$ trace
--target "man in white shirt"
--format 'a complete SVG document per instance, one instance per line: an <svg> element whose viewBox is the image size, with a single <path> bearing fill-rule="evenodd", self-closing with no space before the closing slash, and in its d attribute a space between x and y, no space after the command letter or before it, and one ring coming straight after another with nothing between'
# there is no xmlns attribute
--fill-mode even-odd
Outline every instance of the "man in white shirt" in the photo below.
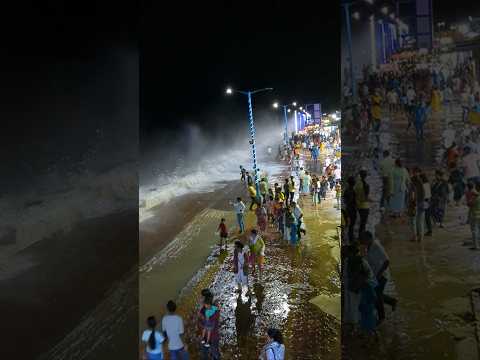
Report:
<svg viewBox="0 0 480 360"><path fill-rule="evenodd" d="M244 220L244 214L246 207L241 198L237 197L236 201L233 203L233 207L234 207L237 219L237 222L239 226L239 233L243 233L245 229Z"/></svg>
<svg viewBox="0 0 480 360"><path fill-rule="evenodd" d="M183 342L182 337L183 339L184 330L183 319L179 315L175 314L176 308L176 304L170 300L167 305L168 314L163 317L162 322L162 329L166 338L168 339L168 348L170 355L170 360L189 360L189 355Z"/></svg>
<svg viewBox="0 0 480 360"><path fill-rule="evenodd" d="M378 316L378 322L381 323L385 318L384 302L385 303L391 306L393 311L395 310L397 304L397 300L389 296L384 294L384 290L390 276L389 271L390 260L385 250L378 240L374 239L372 234L368 231L364 231L360 236L360 243L366 247L366 255L365 257L373 272L379 285L375 288L377 295L377 304L376 304Z"/></svg>
<svg viewBox="0 0 480 360"><path fill-rule="evenodd" d="M472 152L469 147L464 147L464 155L462 159L462 166L464 169L464 175L468 182L476 183L480 183L480 155Z"/></svg>
<svg viewBox="0 0 480 360"><path fill-rule="evenodd" d="M453 123L451 121L448 125L448 128L444 131L443 136L444 146L447 150L450 147L455 140L456 135L456 131Z"/></svg>
<svg viewBox="0 0 480 360"><path fill-rule="evenodd" d="M383 153L383 158L380 162L379 166L380 172L382 179L382 195L380 203L380 208L385 208L386 203L388 205L392 189L392 171L394 167L395 162L391 156L389 151L385 150Z"/></svg>

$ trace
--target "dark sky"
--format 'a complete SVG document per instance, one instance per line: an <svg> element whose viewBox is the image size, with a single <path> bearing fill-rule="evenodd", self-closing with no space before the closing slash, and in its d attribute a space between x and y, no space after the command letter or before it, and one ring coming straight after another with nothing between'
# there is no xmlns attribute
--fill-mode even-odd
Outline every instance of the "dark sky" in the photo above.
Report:
<svg viewBox="0 0 480 360"><path fill-rule="evenodd" d="M457 0L454 2L439 0L433 0L434 14L435 22L442 21L456 22L461 21L468 21L468 16L476 17L480 17L480 2L473 0Z"/></svg>
<svg viewBox="0 0 480 360"><path fill-rule="evenodd" d="M87 0L83 1L21 1L3 2L0 6L0 31L2 35L2 44L0 48L0 71L1 83L0 92L2 128L0 139L2 144L1 171L6 171L11 176L27 178L25 174L32 176L45 171L53 164L63 163L67 166L74 166L74 161L84 159L87 153L97 149L97 158L104 157L103 166L109 166L118 161L132 159L138 144L134 135L138 128L138 48L136 32L139 20L139 9L134 2L123 8L120 2Z"/></svg>
<svg viewBox="0 0 480 360"><path fill-rule="evenodd" d="M206 120L202 116L226 101L223 91L228 84L241 89L271 87L275 88L274 94L263 95L256 99L259 106L270 104L273 98L306 102L320 100L327 108L337 104L339 91L339 4L335 1L324 1L320 10L313 2L299 2L266 0L261 1L179 2L180 8L166 9L161 1L146 7L142 30L142 75L144 111L141 121L142 129L149 131L160 126L177 127L182 118L188 117L203 124Z"/></svg>

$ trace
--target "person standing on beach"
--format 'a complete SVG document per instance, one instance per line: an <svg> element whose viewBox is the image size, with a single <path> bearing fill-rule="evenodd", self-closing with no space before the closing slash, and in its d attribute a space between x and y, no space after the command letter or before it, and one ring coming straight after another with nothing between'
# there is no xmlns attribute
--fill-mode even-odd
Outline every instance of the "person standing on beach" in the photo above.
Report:
<svg viewBox="0 0 480 360"><path fill-rule="evenodd" d="M238 292L242 293L243 286L248 286L248 256L246 251L245 251L243 243L239 241L235 241L235 247L233 261L233 265Z"/></svg>
<svg viewBox="0 0 480 360"><path fill-rule="evenodd" d="M370 208L369 197L370 188L368 183L366 181L367 175L367 171L362 169L359 173L359 178L354 188L355 193L356 207L358 211L360 219L359 236L365 230L368 220Z"/></svg>
<svg viewBox="0 0 480 360"><path fill-rule="evenodd" d="M168 348L170 355L170 360L189 360L189 355L183 341L184 331L184 327L183 320L180 316L175 313L177 307L175 303L171 299L167 304L167 308L168 314L163 317L162 322L162 329L166 338L168 339Z"/></svg>
<svg viewBox="0 0 480 360"><path fill-rule="evenodd" d="M262 204L256 207L255 213L257 218L257 225L260 229L260 230L263 234L266 230L267 224L267 218L268 216L267 211L264 204L263 206Z"/></svg>
<svg viewBox="0 0 480 360"><path fill-rule="evenodd" d="M295 185L294 178L295 177L291 176L289 181L288 186L289 195L290 203L293 203L295 198Z"/></svg>
<svg viewBox="0 0 480 360"><path fill-rule="evenodd" d="M241 177L241 181L243 184L246 180L246 169L241 165L240 164Z"/></svg>
<svg viewBox="0 0 480 360"><path fill-rule="evenodd" d="M227 248L228 231L225 222L226 221L225 218L222 218L217 230L219 233L220 239L220 243L219 245L221 250L223 246L224 243L225 245L225 251Z"/></svg>
<svg viewBox="0 0 480 360"><path fill-rule="evenodd" d="M252 184L253 185L249 185L248 188L249 195L251 199L251 201L249 209L251 211L253 211L253 206L256 205L258 206L257 201L257 193L254 185Z"/></svg>
<svg viewBox="0 0 480 360"><path fill-rule="evenodd" d="M287 178L284 183L283 188L285 196L285 203L288 204L289 202L289 197L290 193L289 189L290 187L289 183L289 179Z"/></svg>
<svg viewBox="0 0 480 360"><path fill-rule="evenodd" d="M164 336L160 332L156 330L157 324L156 318L154 316L150 316L147 320L148 329L143 332L142 336L142 340L145 345L143 357L144 360L164 360L162 345L165 340Z"/></svg>
<svg viewBox="0 0 480 360"><path fill-rule="evenodd" d="M242 201L241 197L237 197L236 201L232 204L235 210L237 221L239 228L239 232L240 234L244 232L245 231L244 218L244 214L246 207L244 203Z"/></svg>
<svg viewBox="0 0 480 360"><path fill-rule="evenodd" d="M256 266L258 266L260 279L262 279L264 259L265 255L265 244L263 239L258 233L256 229L251 229L250 245L250 249L252 260L253 274L255 274Z"/></svg>

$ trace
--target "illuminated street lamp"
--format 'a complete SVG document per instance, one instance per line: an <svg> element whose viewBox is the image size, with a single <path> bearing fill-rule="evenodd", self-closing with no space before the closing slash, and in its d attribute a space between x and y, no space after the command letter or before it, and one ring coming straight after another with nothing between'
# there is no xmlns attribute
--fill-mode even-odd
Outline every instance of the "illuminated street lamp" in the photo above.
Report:
<svg viewBox="0 0 480 360"><path fill-rule="evenodd" d="M251 138L250 142L252 149L253 166L254 174L254 178L256 189L257 201L260 197L260 193L258 177L258 169L256 155L255 131L255 127L254 123L252 101L252 95L262 92L269 91L273 90L273 88L266 88L254 90L250 90L244 91L234 90L230 87L226 89L226 94L230 95L234 93L238 93L247 96L248 101L249 121L250 134Z"/></svg>
<svg viewBox="0 0 480 360"><path fill-rule="evenodd" d="M276 102L272 104L274 108L277 109L280 107L284 108L283 109L284 115L284 127L285 125L284 140L285 144L288 144L288 118L287 113L291 112L290 108L287 107L290 105L281 105L277 102ZM296 102L293 102L292 105L295 106L296 106Z"/></svg>

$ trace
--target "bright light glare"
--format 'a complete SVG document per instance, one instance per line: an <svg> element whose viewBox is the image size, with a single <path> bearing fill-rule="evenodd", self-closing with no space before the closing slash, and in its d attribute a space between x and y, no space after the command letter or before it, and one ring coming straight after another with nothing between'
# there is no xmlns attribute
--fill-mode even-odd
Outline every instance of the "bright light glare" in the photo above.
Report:
<svg viewBox="0 0 480 360"><path fill-rule="evenodd" d="M382 13L386 15L388 14L388 10L389 10L387 6L385 6L381 8Z"/></svg>
<svg viewBox="0 0 480 360"><path fill-rule="evenodd" d="M357 11L353 13L352 16L354 19L359 20L360 20L360 13Z"/></svg>
<svg viewBox="0 0 480 360"><path fill-rule="evenodd" d="M233 92L232 88L227 88L226 90L226 94L230 94L229 95L233 93Z"/></svg>
<svg viewBox="0 0 480 360"><path fill-rule="evenodd" d="M303 107L298 108L301 110L303 110Z"/></svg>
<svg viewBox="0 0 480 360"><path fill-rule="evenodd" d="M291 111L291 109L287 109L287 112L290 113Z"/></svg>
<svg viewBox="0 0 480 360"><path fill-rule="evenodd" d="M278 102L274 102L276 103L273 103L273 107L276 108L280 107L279 106Z"/></svg>
<svg viewBox="0 0 480 360"><path fill-rule="evenodd" d="M293 106L297 106L297 103L295 102L292 103Z"/></svg>

